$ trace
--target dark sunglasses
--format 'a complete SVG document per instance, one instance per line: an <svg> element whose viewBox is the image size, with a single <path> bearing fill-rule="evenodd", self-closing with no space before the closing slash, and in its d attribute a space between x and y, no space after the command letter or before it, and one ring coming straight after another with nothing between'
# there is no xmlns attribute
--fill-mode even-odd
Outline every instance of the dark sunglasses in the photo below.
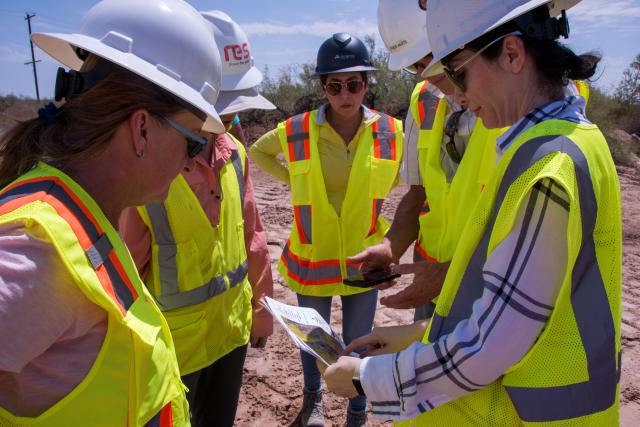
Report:
<svg viewBox="0 0 640 427"><path fill-rule="evenodd" d="M461 163L462 156L457 149L455 145L455 134L457 133L460 119L462 115L467 109L463 109L454 112L451 114L445 126L444 133L448 138L448 140L445 145L446 150L451 160L457 164Z"/></svg>
<svg viewBox="0 0 640 427"><path fill-rule="evenodd" d="M352 80L345 82L331 82L327 83L323 86L326 92L330 95L335 96L341 93L343 87L346 87L349 93L354 94L360 93L363 89L365 84L363 80Z"/></svg>
<svg viewBox="0 0 640 427"><path fill-rule="evenodd" d="M167 122L167 124L179 132L185 137L185 141L187 145L187 154L189 158L193 158L197 156L204 148L208 142L206 138L196 134L192 132L175 122L165 117L162 118Z"/></svg>
<svg viewBox="0 0 640 427"><path fill-rule="evenodd" d="M444 64L444 72L448 79L462 92L466 91L464 72L459 71L483 52L496 43L507 37L513 35L520 36L523 34L519 31L513 31L515 32L508 33L501 36L492 41L477 51L459 65L452 69L447 65Z"/></svg>

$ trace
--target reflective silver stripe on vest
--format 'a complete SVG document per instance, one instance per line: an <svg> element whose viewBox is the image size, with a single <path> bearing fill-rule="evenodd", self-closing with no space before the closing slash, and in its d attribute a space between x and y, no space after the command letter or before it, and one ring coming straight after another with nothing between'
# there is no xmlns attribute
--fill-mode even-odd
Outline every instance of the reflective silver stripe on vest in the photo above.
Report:
<svg viewBox="0 0 640 427"><path fill-rule="evenodd" d="M288 270L289 275L298 282L304 285L311 285L332 284L342 281L341 272L338 260L331 260L331 262L312 262L300 259L290 252L288 243L283 250L281 257Z"/></svg>
<svg viewBox="0 0 640 427"><path fill-rule="evenodd" d="M429 92L426 88L421 91L418 97L418 102L422 104L424 113L424 116L419 124L421 130L431 130L434 124L438 105L439 101L439 98Z"/></svg>
<svg viewBox="0 0 640 427"><path fill-rule="evenodd" d="M89 259L92 264L93 268L97 270L107 259L113 248L106 234L102 234L94 244L87 249L86 253Z"/></svg>
<svg viewBox="0 0 640 427"><path fill-rule="evenodd" d="M211 298L221 294L227 290L225 282L225 275L214 276L207 284L189 291L172 294L165 294L154 297L162 311L166 311L197 304L204 302ZM242 283L248 272L248 262L245 260L241 265L225 274L229 280L229 290Z"/></svg>
<svg viewBox="0 0 640 427"><path fill-rule="evenodd" d="M359 266L358 266L347 264L346 267L346 272L347 276L352 276L360 274L360 271Z"/></svg>
<svg viewBox="0 0 640 427"><path fill-rule="evenodd" d="M396 133L391 128L391 123L393 123L393 118L383 113L377 113L381 116L379 120L374 123L372 135L374 140L374 144L378 143L380 150L380 159L395 160L395 151L391 145L395 146L396 138Z"/></svg>
<svg viewBox="0 0 640 427"><path fill-rule="evenodd" d="M239 154L238 150L232 150L230 158L231 162L236 173L238 185L239 186L240 198L241 205L240 206L241 212L243 212L245 191L244 190L244 176L242 160ZM219 182L218 185L222 185Z"/></svg>
<svg viewBox="0 0 640 427"><path fill-rule="evenodd" d="M294 148L294 154L295 158L290 161L302 160L306 159L305 152L305 140L309 140L309 133L304 131L303 123L305 115L300 113L299 115L294 116L289 119L291 134L287 134L287 140L288 144L293 144Z"/></svg>
<svg viewBox="0 0 640 427"><path fill-rule="evenodd" d="M483 287L477 284L482 281L482 271L486 258L491 232L495 224L498 208L502 203L511 184L532 165L545 156L554 152L564 152L573 159L579 191L583 240L572 274L571 304L585 352L589 377L588 381L564 386L552 387L505 387L522 420L529 422L540 422L562 420L588 415L605 410L614 404L619 373L616 368L615 331L612 315L603 280L597 262L593 238L597 209L597 205L587 161L579 147L571 140L563 136L546 136L527 141L518 149L507 168L498 191L491 218L487 225L485 232L467 267L448 316L442 317L434 313L429 338L431 342L453 331L459 322L470 317L474 301L481 297Z"/></svg>
<svg viewBox="0 0 640 427"><path fill-rule="evenodd" d="M157 256L158 260L160 288L161 295L170 295L179 293L177 263L176 265L177 249L176 243L171 229L167 211L163 203L151 203L145 206L150 219L152 231L158 246L158 252Z"/></svg>
<svg viewBox="0 0 640 427"><path fill-rule="evenodd" d="M296 220L298 222L302 232L299 237L302 243L307 244L312 244L312 220L311 205L295 205L294 208Z"/></svg>
<svg viewBox="0 0 640 427"><path fill-rule="evenodd" d="M185 306L204 302L209 298L219 294L226 290L224 275L214 277L210 282L192 290L181 294L178 281L177 254L177 247L164 203L151 203L145 206L151 223L151 227L158 247L158 261L160 288L160 295L154 296L162 311L166 311ZM244 176L242 160L237 150L232 150L230 159L236 174L240 195L240 211L243 212L244 202ZM246 259L239 267L227 273L231 288L239 284L247 273ZM235 277L243 271L245 271L240 278Z"/></svg>
<svg viewBox="0 0 640 427"><path fill-rule="evenodd" d="M372 208L372 221L367 237L369 237L375 233L378 219L382 209L385 199L373 199Z"/></svg>

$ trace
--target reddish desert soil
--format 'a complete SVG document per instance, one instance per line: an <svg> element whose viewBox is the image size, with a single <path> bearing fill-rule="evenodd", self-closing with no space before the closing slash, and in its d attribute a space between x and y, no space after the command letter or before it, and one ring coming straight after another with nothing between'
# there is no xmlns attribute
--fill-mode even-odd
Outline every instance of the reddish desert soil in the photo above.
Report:
<svg viewBox="0 0 640 427"><path fill-rule="evenodd" d="M274 333L264 350L249 349L244 371L244 381L236 421L236 426L251 426L262 427L298 425L296 419L302 400L302 374L298 350L280 327L276 325ZM640 214L638 206L640 198L640 174L636 168L619 168L623 202L623 307L622 334L621 425L625 427L640 425ZM295 296L283 283L275 269L275 263L287 238L292 216L287 186L275 180L252 165L252 172L257 200L268 237L274 276L274 297L283 302L295 305ZM329 425L339 426L345 423L347 400L327 393L324 399ZM409 323L412 319L412 310L392 310L379 305L374 324L379 326ZM400 186L393 191L385 204L383 213L387 219L392 219L397 203L408 187ZM339 297L333 302L332 325L339 333L342 318ZM369 418L369 426L390 426L391 422L380 422ZM395 293L396 289L381 292Z"/></svg>

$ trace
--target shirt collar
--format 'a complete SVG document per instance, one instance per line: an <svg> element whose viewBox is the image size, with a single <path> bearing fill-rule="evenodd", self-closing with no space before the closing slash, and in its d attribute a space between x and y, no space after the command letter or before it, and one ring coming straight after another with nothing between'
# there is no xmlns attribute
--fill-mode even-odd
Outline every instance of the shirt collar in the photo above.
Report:
<svg viewBox="0 0 640 427"><path fill-rule="evenodd" d="M361 109L363 113L363 122L367 125L379 118L378 114L364 105L361 105ZM329 104L323 104L317 109L316 124L319 125L323 125L326 121L326 110L329 106Z"/></svg>
<svg viewBox="0 0 640 427"><path fill-rule="evenodd" d="M214 135L212 136L214 145L213 149L215 150L215 156L218 163L218 167L222 167L227 162L231 156L231 153L233 149L237 148L230 137L226 133ZM195 159L196 163L211 168L213 167L213 152L209 150L203 150Z"/></svg>
<svg viewBox="0 0 640 427"><path fill-rule="evenodd" d="M590 124L585 114L585 101L583 97L574 95L568 95L563 99L558 101L554 101L534 109L511 126L504 134L497 138L497 151L502 153L522 134L530 128L544 121L552 119L569 121L578 124Z"/></svg>

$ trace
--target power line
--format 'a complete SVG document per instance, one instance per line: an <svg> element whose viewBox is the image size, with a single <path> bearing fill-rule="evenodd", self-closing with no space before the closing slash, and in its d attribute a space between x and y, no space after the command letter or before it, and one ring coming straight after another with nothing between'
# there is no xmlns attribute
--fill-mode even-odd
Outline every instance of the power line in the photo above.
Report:
<svg viewBox="0 0 640 427"><path fill-rule="evenodd" d="M29 43L30 41L31 57L33 59L29 62L25 62L25 66L31 64L33 68L34 77L36 92L36 96L39 103L40 100L38 82L37 76L36 63L41 61L35 59L33 44L31 40L31 32L32 34L31 25L31 19L37 15L35 13L33 14L26 13L25 19L28 23Z"/></svg>

